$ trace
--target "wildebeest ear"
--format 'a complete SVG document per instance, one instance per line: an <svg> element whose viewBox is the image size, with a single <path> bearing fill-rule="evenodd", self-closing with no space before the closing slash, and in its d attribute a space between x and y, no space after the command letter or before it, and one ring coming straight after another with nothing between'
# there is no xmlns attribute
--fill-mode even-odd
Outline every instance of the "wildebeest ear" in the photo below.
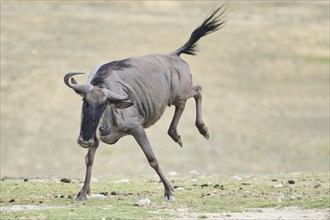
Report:
<svg viewBox="0 0 330 220"><path fill-rule="evenodd" d="M133 105L133 103L127 100L125 101L112 100L111 102L110 100L110 104L114 106L116 108L122 109L127 108Z"/></svg>

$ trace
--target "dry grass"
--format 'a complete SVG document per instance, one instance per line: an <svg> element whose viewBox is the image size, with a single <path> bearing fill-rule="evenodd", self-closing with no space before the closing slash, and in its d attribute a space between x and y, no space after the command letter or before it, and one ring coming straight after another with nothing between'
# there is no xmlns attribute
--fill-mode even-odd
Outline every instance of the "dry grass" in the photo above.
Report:
<svg viewBox="0 0 330 220"><path fill-rule="evenodd" d="M185 174L194 168L203 173L243 173L289 171L328 171L329 159L329 1L301 2L296 1L278 2L231 2L227 12L228 23L222 30L201 40L200 51L196 57L184 57L190 64L195 83L202 85L204 94L204 117L211 133L211 141L205 141L194 126L194 101L189 101L179 127L185 148L180 149L166 134L174 108L168 110L162 119L148 131L151 142L165 172L172 170ZM1 176L57 175L82 176L85 172L83 156L87 152L75 143L79 130L81 99L65 86L62 79L65 73L71 71L83 71L87 73L97 63L156 52L168 52L178 47L187 40L191 32L211 9L217 6L219 2L91 2L1 1ZM132 138L125 138L113 146L101 145L96 157L94 175L129 173L154 173L149 167L142 152ZM82 82L87 78L81 77L78 82Z"/></svg>

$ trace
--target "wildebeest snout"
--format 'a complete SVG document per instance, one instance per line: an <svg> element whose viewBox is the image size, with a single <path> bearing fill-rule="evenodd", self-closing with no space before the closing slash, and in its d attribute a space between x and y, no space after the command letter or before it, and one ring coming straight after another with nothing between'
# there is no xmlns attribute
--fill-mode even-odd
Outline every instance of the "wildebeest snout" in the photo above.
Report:
<svg viewBox="0 0 330 220"><path fill-rule="evenodd" d="M80 135L77 141L80 146L86 148L90 148L88 147L94 146L95 143L94 138L90 138L89 140L85 141L87 140L84 140Z"/></svg>

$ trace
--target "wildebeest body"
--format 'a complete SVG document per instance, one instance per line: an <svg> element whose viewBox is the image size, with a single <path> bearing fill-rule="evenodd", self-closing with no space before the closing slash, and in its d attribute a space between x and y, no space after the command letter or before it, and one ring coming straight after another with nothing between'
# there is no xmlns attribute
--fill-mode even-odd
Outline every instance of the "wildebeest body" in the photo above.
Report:
<svg viewBox="0 0 330 220"><path fill-rule="evenodd" d="M122 88L116 85L112 86L111 84L117 84L117 81L121 81L131 86L134 91L133 101L133 105L131 108L119 109L113 109L110 105L106 110L106 114L111 115L112 113L113 121L117 122L115 128L135 126L138 119L145 129L153 124L161 117L167 106L175 104L180 100L185 100L193 96L191 89L192 85L191 76L187 63L179 57L167 55L149 55L147 56L127 58L128 67L118 70L108 69L108 77L105 81L109 83L105 87L120 94L122 92ZM117 114L122 114L125 121L122 126L115 119ZM111 124L103 120L108 117L104 117L101 122L104 124L108 124L108 128ZM102 140L106 140L106 138L101 136ZM94 75L97 76L98 72Z"/></svg>
<svg viewBox="0 0 330 220"><path fill-rule="evenodd" d="M79 145L89 149L85 159L87 168L84 184L76 199L80 200L85 199L90 192L91 171L96 150L100 140L108 144L114 144L122 137L126 135L132 135L135 139L145 154L150 165L156 171L164 185L164 196L170 200L174 199L173 189L165 177L154 154L144 129L149 127L159 120L167 106L175 105L174 115L168 130L169 136L182 147L182 140L177 131L177 126L186 104L187 99L194 97L196 104L196 115L195 124L199 131L205 138L209 138L208 130L202 118L202 99L201 86L192 84L192 79L188 64L179 55L183 53L194 56L196 43L200 38L221 28L225 22L221 18L225 10L222 6L210 14L192 33L188 41L181 47L167 54L153 54L137 57L131 57L126 59L98 65L91 71L86 84L80 85L74 80L73 76L82 73L69 73L64 76L64 83L84 98L83 102L80 134L77 141Z"/></svg>

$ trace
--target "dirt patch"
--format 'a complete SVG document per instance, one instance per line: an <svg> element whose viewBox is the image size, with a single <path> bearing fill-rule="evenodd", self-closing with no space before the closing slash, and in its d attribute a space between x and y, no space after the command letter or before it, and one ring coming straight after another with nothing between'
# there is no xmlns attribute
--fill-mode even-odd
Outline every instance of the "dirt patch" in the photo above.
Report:
<svg viewBox="0 0 330 220"><path fill-rule="evenodd" d="M316 220L321 219L329 219L330 215L329 216L330 209L325 209L321 210L317 209L311 209L303 210L296 207L287 207L283 208L267 208L249 209L243 212L232 212L210 213L202 213L204 214L196 213L191 213L188 209L184 209L170 210L180 213L180 219L193 219L197 218L218 219L234 219L255 220L259 219L266 220L280 219L293 220L299 219L301 220L308 219L312 219ZM61 206L48 206L26 205L15 205L8 207L0 207L0 212L13 212L31 210L44 210L55 209L68 208Z"/></svg>
<svg viewBox="0 0 330 220"><path fill-rule="evenodd" d="M0 207L0 211L3 212L13 212L29 210L42 210L55 209L66 208L68 207L60 206L49 206L43 205L45 206L35 205L13 205L15 206L4 207Z"/></svg>
<svg viewBox="0 0 330 220"><path fill-rule="evenodd" d="M310 220L311 219L315 220L324 219L329 219L330 217L329 213L330 209L318 210L314 209L310 209L304 210L294 207L287 207L283 208L266 208L250 209L243 212L234 212L212 213L204 213L201 215L197 213L186 215L183 213L182 219L198 218L215 219L231 219L258 220L256 219L265 220L272 220L276 219L287 220L298 220L296 219L302 220L306 219Z"/></svg>

